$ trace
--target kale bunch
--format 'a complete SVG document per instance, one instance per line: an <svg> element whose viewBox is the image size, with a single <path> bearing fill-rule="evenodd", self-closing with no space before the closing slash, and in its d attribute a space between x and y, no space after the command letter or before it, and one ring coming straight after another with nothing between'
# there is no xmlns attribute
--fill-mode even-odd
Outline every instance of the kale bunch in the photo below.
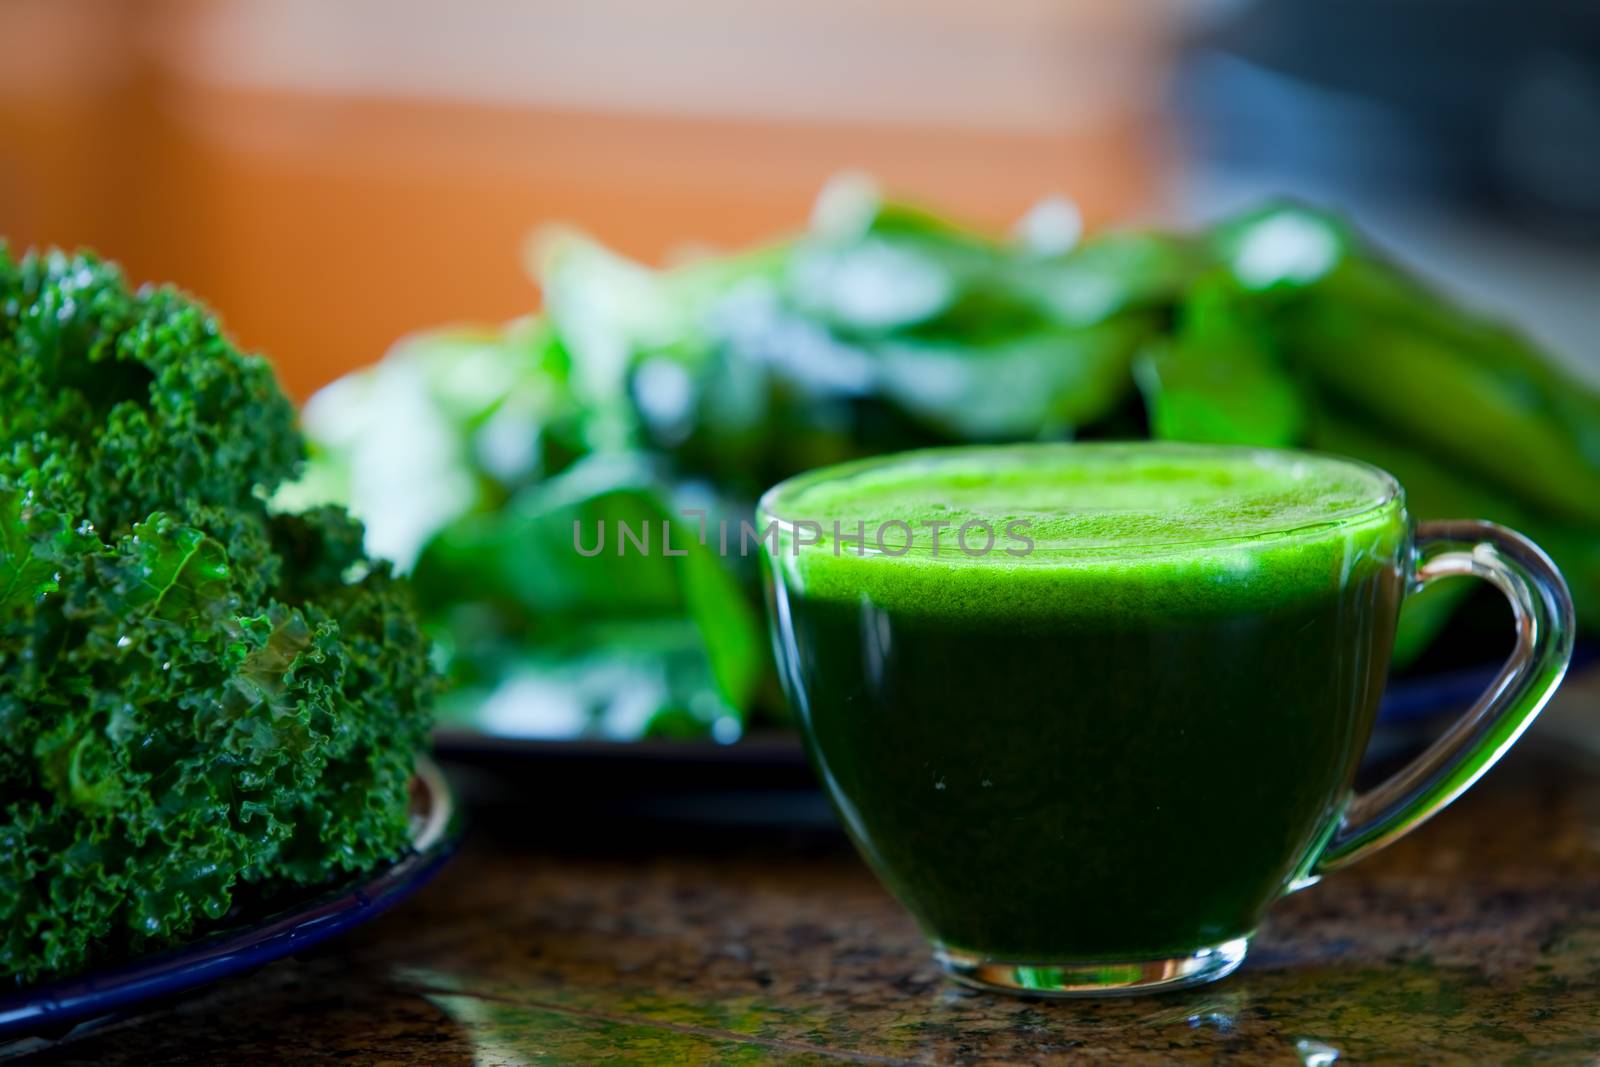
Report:
<svg viewBox="0 0 1600 1067"><path fill-rule="evenodd" d="M407 845L409 780L428 728L433 678L406 585L363 555L361 527L336 507L287 516L270 513L265 499L304 459L293 410L263 359L238 353L206 310L172 288L130 290L114 264L56 253L13 259L0 244L0 978L24 983L170 944L292 887L311 887L396 857Z"/></svg>

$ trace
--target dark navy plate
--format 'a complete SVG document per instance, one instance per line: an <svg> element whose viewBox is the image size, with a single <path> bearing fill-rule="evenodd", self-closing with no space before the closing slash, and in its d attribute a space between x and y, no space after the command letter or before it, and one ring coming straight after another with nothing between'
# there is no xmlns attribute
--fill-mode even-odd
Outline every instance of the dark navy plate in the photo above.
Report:
<svg viewBox="0 0 1600 1067"><path fill-rule="evenodd" d="M20 1051L40 1039L58 1039L84 1024L98 1022L222 978L245 973L291 954L299 953L372 918L410 895L436 873L453 851L459 837L459 820L450 787L436 765L424 758L412 783L411 852L390 866L314 896L248 926L213 934L181 947L62 980L34 986L0 999L0 1053Z"/></svg>

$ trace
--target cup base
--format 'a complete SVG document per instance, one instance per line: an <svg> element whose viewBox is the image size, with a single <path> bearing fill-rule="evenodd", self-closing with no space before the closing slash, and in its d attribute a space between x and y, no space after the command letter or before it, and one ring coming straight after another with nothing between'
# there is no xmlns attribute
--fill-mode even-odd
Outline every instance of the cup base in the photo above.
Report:
<svg viewBox="0 0 1600 1067"><path fill-rule="evenodd" d="M1176 956L1128 961L1041 961L1025 962L996 959L936 944L934 955L950 979L973 988L1016 995L1061 998L1139 995L1182 989L1214 981L1231 973L1244 961L1249 943L1248 938L1239 938Z"/></svg>

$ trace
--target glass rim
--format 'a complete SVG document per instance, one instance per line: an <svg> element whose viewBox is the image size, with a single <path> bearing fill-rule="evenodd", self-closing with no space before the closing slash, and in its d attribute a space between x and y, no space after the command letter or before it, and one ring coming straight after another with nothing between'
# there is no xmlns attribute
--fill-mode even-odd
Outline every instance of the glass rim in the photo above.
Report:
<svg viewBox="0 0 1600 1067"><path fill-rule="evenodd" d="M774 522L783 536L795 536L801 523L833 522L834 516L784 514L786 500L797 493L823 484L903 464L969 458L975 453L1022 454L1067 450L1120 451L1219 456L1249 459L1264 465L1283 462L1286 458L1303 457L1354 468L1373 476L1382 491L1369 504L1312 522L1269 529L1160 542L1089 545L1037 545L1028 555L1052 559L1102 559L1133 556L1157 556L1209 547L1273 546L1303 535L1326 534L1355 526L1397 505L1406 510L1405 490L1393 474L1375 465L1346 455L1315 450L1238 444L1130 439L1126 440L977 443L938 446L875 455L822 466L789 477L763 491L756 506L757 523L762 529ZM933 552L928 545L909 544L903 552L881 552L873 548L849 554L893 558L930 556L958 562L965 558L961 552Z"/></svg>

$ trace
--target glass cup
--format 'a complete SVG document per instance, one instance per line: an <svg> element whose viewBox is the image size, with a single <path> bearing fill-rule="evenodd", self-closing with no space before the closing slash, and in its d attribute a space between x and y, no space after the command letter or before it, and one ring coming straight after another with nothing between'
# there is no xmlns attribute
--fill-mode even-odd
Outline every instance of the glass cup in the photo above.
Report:
<svg viewBox="0 0 1600 1067"><path fill-rule="evenodd" d="M956 448L872 459L800 475L767 491L758 508L772 630L781 677L816 770L848 833L887 887L916 917L949 977L982 988L1056 997L1168 990L1221 978L1237 967L1272 901L1385 846L1442 809L1505 753L1557 688L1572 650L1572 607L1564 582L1544 552L1511 530L1476 520L1412 523L1396 481L1364 463L1290 452L1149 443ZM1305 528L1222 530L1194 539L1109 536L1089 543L1032 544L1010 524L1039 502L1029 472L1100 456L1190 463L1300 464L1367 480L1376 490L1354 511ZM1386 783L1357 795L1351 785L1377 713L1402 597L1444 576L1485 579L1511 602L1516 647L1488 690L1437 742ZM903 519L866 526L861 506L805 513L808 500L850 500L852 487L886 476L936 481L948 464L993 472L993 485L1016 486L1017 506L996 506L989 532L946 524L944 559ZM1002 487L990 499L1011 505Z"/></svg>

